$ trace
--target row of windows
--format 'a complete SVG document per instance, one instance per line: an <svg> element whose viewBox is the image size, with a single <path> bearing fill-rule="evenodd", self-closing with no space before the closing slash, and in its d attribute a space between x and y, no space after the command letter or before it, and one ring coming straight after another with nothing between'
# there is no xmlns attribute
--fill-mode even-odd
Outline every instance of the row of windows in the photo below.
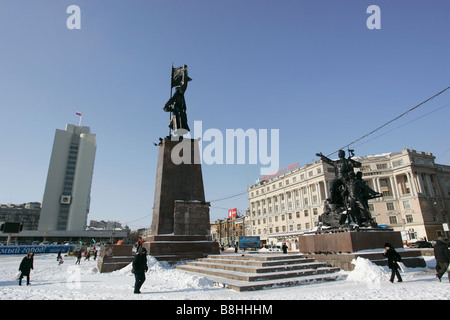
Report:
<svg viewBox="0 0 450 320"><path fill-rule="evenodd" d="M258 215L258 216L262 214L282 212L286 211L286 207L288 211L292 210L306 207L310 206L308 198L304 198L302 203L299 199L295 203L291 202L287 202L287 207L284 203L280 206L277 204L273 205L269 204L267 209L265 206L261 210L258 206L258 209L253 209L252 212L252 216L254 217ZM312 204L315 205L319 204L319 201L317 196L313 196L312 199Z"/></svg>
<svg viewBox="0 0 450 320"><path fill-rule="evenodd" d="M66 167L66 171L63 189L63 195L71 195L72 193L74 174L75 176L75 169L77 160L77 156L79 147L77 143L71 143L69 151L69 155ZM61 204L60 206L60 210L58 218L58 222L57 229L60 230L65 230L67 226L67 222L69 213L69 205Z"/></svg>
<svg viewBox="0 0 450 320"><path fill-rule="evenodd" d="M271 216L266 218L266 217L255 220L252 220L253 225L256 226L254 225L266 224L266 222L270 222L269 223L281 221L292 220L294 216L294 213L287 213L289 214L284 214L276 215L272 217ZM300 218L301 218L303 212L303 217L309 217L309 210L305 210L303 211L297 211L295 214L295 218L299 219ZM313 208L312 211L313 211L313 215L316 216L318 215L318 208Z"/></svg>
<svg viewBox="0 0 450 320"><path fill-rule="evenodd" d="M266 234L270 234L284 232L291 232L296 231L307 230L311 229L311 224L312 223L308 222L303 224L299 223L295 225L271 227L267 229L268 228L262 229L254 229L252 232L254 236L259 235ZM314 222L314 226L318 226L318 222Z"/></svg>
<svg viewBox="0 0 450 320"><path fill-rule="evenodd" d="M60 208L60 213L59 213L57 229L60 230L64 230L66 229L69 211L69 206L67 205L61 205Z"/></svg>
<svg viewBox="0 0 450 320"><path fill-rule="evenodd" d="M300 181L305 180L306 174L308 179L309 178L315 175L321 174L322 172L322 168L316 168L318 169L313 169L308 171L307 173L303 173L299 175L295 176L291 178L287 178L277 183L275 182L272 183L266 187L262 187L261 189L253 191L250 193L251 197L256 196L260 194L264 194L265 192L269 192L278 188L276 187L281 188L290 184L291 183L295 183ZM331 170L335 170L332 167Z"/></svg>

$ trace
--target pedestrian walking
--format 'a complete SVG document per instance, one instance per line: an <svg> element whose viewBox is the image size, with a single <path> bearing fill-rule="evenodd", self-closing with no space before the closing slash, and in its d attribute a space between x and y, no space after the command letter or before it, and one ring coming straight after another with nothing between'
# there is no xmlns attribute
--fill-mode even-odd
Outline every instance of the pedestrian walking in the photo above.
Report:
<svg viewBox="0 0 450 320"><path fill-rule="evenodd" d="M86 249L85 258L84 260L86 260L90 261L90 250L88 249Z"/></svg>
<svg viewBox="0 0 450 320"><path fill-rule="evenodd" d="M283 242L282 247L283 254L287 254L287 251L288 247L285 242L284 244Z"/></svg>
<svg viewBox="0 0 450 320"><path fill-rule="evenodd" d="M450 261L450 253L449 249L447 245L444 241L443 237L438 237L434 246L434 254L436 261L436 276L439 281L441 281L442 276L447 272L448 272L449 283L450 281L450 272L448 269Z"/></svg>
<svg viewBox="0 0 450 320"><path fill-rule="evenodd" d="M30 285L30 270L34 268L33 264L34 260L34 252L30 251L23 259L19 267L19 271L21 272L19 278L19 285L23 284L22 283L22 280L26 275L27 279L27 285Z"/></svg>
<svg viewBox="0 0 450 320"><path fill-rule="evenodd" d="M398 253L393 247L390 243L386 243L385 246L386 250L384 250L383 255L388 258L388 266L391 270L391 273L390 282L393 283L396 275L398 282L402 282L402 279L400 275L399 270L400 266L397 263L401 261L401 257Z"/></svg>
<svg viewBox="0 0 450 320"><path fill-rule="evenodd" d="M146 279L145 274L148 270L147 261L147 251L143 246L139 251L137 255L135 257L132 263L132 272L135 276L135 280L134 293L137 294L141 294L140 289Z"/></svg>
<svg viewBox="0 0 450 320"><path fill-rule="evenodd" d="M62 250L61 248L58 252L57 256L57 260L58 262L61 258L62 260Z"/></svg>
<svg viewBox="0 0 450 320"><path fill-rule="evenodd" d="M96 260L97 256L97 249L94 248L94 262Z"/></svg>
<svg viewBox="0 0 450 320"><path fill-rule="evenodd" d="M75 263L76 264L78 264L79 265L81 260L82 254L81 250L77 250L75 253L75 255L77 259Z"/></svg>

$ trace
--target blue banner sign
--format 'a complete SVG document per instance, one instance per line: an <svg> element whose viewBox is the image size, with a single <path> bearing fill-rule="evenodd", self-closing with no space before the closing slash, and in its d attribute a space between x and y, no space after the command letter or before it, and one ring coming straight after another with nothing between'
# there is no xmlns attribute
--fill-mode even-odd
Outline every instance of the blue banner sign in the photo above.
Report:
<svg viewBox="0 0 450 320"><path fill-rule="evenodd" d="M73 251L74 245L29 245L31 246L23 245L19 245L17 246L0 246L0 255L11 254L26 254L32 250L35 254L44 253L58 253L60 249L65 254L68 250Z"/></svg>
<svg viewBox="0 0 450 320"><path fill-rule="evenodd" d="M260 246L260 238L259 236L249 237L241 237L243 236L239 237L239 247L242 248L259 248Z"/></svg>

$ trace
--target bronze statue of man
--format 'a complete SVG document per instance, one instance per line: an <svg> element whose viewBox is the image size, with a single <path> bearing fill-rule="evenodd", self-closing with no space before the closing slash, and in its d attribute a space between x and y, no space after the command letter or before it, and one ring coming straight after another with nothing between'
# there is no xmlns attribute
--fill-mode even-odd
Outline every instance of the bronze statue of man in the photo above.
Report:
<svg viewBox="0 0 450 320"><path fill-rule="evenodd" d="M176 68L172 68L172 75L171 88L176 87L175 92L167 102L164 107L163 110L167 112L172 112L173 115L170 121L169 127L175 132L180 131L178 132L186 133L190 131L187 120L186 107L186 102L184 97L188 84L192 79L188 77L187 68L186 64L182 67Z"/></svg>
<svg viewBox="0 0 450 320"><path fill-rule="evenodd" d="M339 190L339 187L344 185L349 178L349 173L354 171L354 167L361 167L361 163L350 158L351 157L345 158L345 151L341 150L338 151L339 159L335 161L328 158L321 153L315 154L320 157L322 161L334 167L335 169L335 177L331 183L330 192L330 197L329 199L331 204L342 204L344 200Z"/></svg>
<svg viewBox="0 0 450 320"><path fill-rule="evenodd" d="M376 223L374 222L369 209L368 203L368 199L376 198L382 196L377 191L372 190L362 178L362 172L360 171L356 174L353 172L349 173L349 178L346 182L347 205L350 209L352 217L356 223L360 226L364 225L375 227Z"/></svg>

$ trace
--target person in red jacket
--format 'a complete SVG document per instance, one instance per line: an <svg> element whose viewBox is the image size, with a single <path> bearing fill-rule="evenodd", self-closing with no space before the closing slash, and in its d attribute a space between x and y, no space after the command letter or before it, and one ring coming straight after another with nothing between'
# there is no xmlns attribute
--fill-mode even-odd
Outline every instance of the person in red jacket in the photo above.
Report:
<svg viewBox="0 0 450 320"><path fill-rule="evenodd" d="M136 244L136 252L139 252L140 248L142 247L143 241L141 237L140 236Z"/></svg>

